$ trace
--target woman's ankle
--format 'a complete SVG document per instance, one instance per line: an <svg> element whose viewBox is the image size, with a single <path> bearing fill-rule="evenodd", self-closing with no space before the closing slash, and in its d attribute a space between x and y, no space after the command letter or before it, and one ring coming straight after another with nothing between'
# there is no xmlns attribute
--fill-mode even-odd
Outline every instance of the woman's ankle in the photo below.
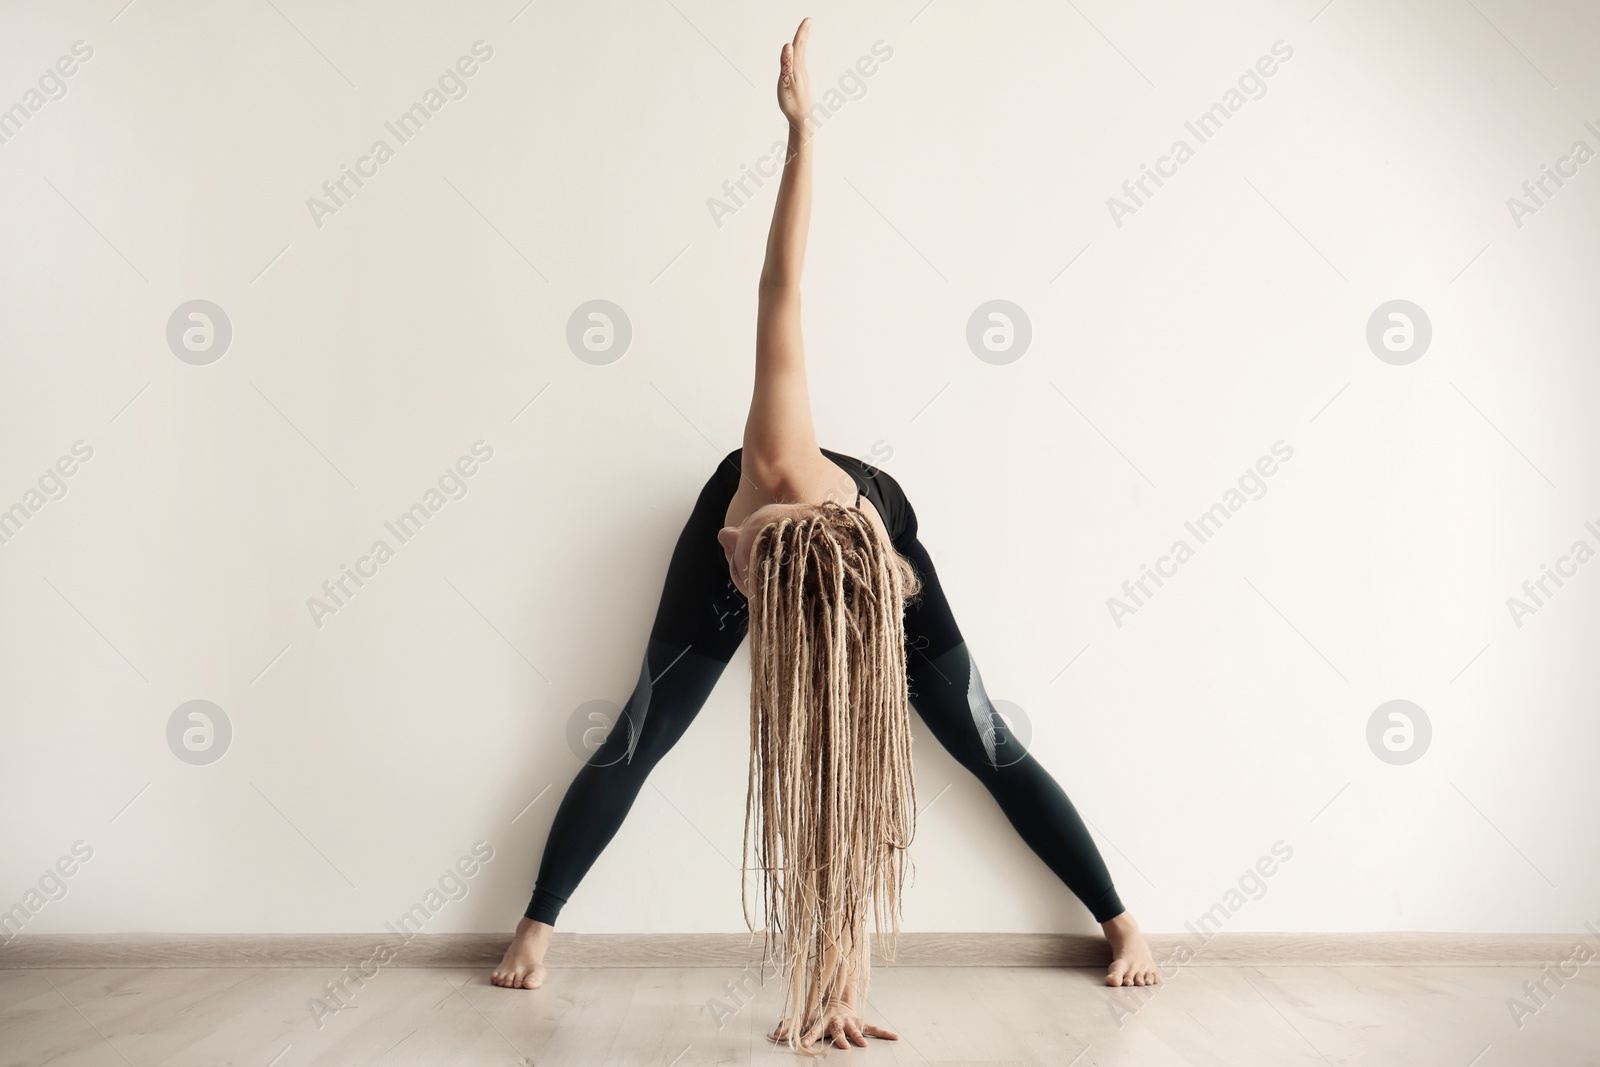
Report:
<svg viewBox="0 0 1600 1067"><path fill-rule="evenodd" d="M545 948L549 944L554 931L551 925L524 917L519 922L514 936L518 939L526 941L538 947L541 957Z"/></svg>
<svg viewBox="0 0 1600 1067"><path fill-rule="evenodd" d="M1139 927L1131 912L1125 910L1101 924L1107 936L1138 932Z"/></svg>

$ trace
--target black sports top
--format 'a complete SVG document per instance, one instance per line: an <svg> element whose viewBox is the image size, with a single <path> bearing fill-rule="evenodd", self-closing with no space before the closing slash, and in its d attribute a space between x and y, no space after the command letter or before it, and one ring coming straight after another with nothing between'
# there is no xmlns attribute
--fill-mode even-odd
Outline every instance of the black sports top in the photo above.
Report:
<svg viewBox="0 0 1600 1067"><path fill-rule="evenodd" d="M905 534L910 523L910 510L905 493L897 482L885 472L854 457L824 449L822 453L854 479L860 495L865 495L877 509L892 540L898 542Z"/></svg>

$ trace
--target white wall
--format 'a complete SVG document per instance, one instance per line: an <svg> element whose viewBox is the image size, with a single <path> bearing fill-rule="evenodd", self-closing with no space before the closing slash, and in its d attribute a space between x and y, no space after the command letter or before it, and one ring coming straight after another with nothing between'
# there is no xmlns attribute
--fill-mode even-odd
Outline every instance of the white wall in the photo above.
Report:
<svg viewBox="0 0 1600 1067"><path fill-rule="evenodd" d="M882 41L893 52L821 128L804 314L821 440L881 462L907 488L991 694L1026 709L1035 750L1090 820L1122 892L1149 930L1181 930L1281 839L1294 854L1230 920L1231 930L1568 931L1594 916L1600 862L1579 836L1595 817L1600 563L1587 563L1519 627L1506 601L1580 539L1600 550L1594 306L1600 163L1590 163L1519 226L1506 201L1580 140L1600 150L1594 9L1564 4L1141 4L750 5L726 3L383 5L110 3L7 7L0 30L0 107L18 102L77 40L94 52L0 149L3 353L0 508L17 504L78 440L94 452L0 549L1 908L19 901L77 840L94 850L28 931L378 931L481 839L496 851L431 930L509 930L524 908L553 811L579 764L565 739L576 708L630 693L670 548L699 486L740 435L750 380L756 283L775 182L718 225L707 202L783 135L772 88L780 43L809 12L817 96ZM562 916L578 931L741 930L736 871L747 769L743 653ZM919 930L1089 930L1093 924L918 723L921 821L907 927ZM1279 440L1294 453L1210 542L1119 627L1107 604ZM632 345L611 365L580 362L563 338L569 314L596 297L626 309ZM1424 708L1434 735L1421 760L1390 766L1368 749L1368 717L1396 697ZM974 308L997 297L1025 309L1033 342L1014 363L980 361L964 336ZM234 734L222 760L190 766L168 748L168 719L195 698L224 708ZM1406 366L1380 361L1365 340L1369 316L1396 297L1425 309L1432 345ZM225 310L232 344L206 366L179 360L164 336L173 309L200 298ZM494 455L407 545L383 529L481 439ZM480 39L493 55L406 145L384 129ZM1206 144L1184 129L1280 40L1293 54ZM398 551L338 613L315 624L306 600L382 537ZM306 201L382 137L396 154L319 227ZM1195 155L1119 227L1106 202L1182 136Z"/></svg>

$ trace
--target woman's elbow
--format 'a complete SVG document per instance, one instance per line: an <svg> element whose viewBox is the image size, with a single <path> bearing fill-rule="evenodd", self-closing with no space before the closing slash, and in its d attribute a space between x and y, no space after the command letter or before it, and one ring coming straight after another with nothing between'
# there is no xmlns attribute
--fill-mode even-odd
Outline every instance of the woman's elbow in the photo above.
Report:
<svg viewBox="0 0 1600 1067"><path fill-rule="evenodd" d="M769 270L762 271L758 287L758 294L761 299L768 300L799 299L799 283L797 273L784 270Z"/></svg>

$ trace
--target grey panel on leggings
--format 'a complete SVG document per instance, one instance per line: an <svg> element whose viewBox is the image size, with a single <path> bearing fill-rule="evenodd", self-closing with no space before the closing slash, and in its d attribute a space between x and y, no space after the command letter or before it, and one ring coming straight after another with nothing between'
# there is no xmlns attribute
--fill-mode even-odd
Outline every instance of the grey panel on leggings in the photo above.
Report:
<svg viewBox="0 0 1600 1067"><path fill-rule="evenodd" d="M969 679L967 697L974 723L983 744L986 755L991 766L998 766L996 755L992 704L984 688L976 663L964 644L958 647L966 656L969 669Z"/></svg>
<svg viewBox="0 0 1600 1067"><path fill-rule="evenodd" d="M634 691L623 710L622 720L617 724L629 730L628 747L626 759L630 764L642 733L652 694L652 683L649 670L649 656L647 651L642 664L639 678Z"/></svg>

